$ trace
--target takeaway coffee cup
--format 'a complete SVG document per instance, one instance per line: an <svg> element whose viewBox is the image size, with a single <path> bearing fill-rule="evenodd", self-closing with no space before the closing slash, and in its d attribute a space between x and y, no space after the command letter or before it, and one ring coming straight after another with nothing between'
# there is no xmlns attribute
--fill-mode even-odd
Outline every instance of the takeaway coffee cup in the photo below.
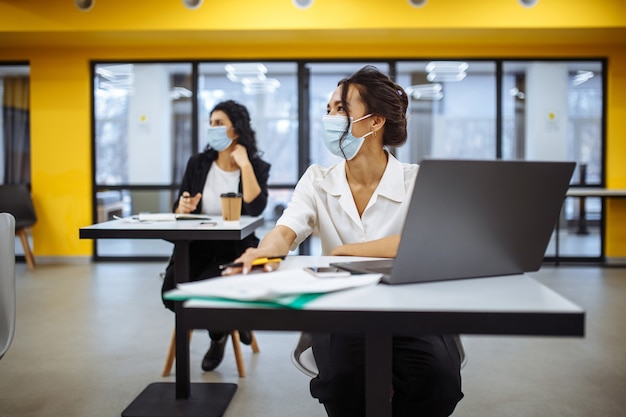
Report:
<svg viewBox="0 0 626 417"><path fill-rule="evenodd" d="M221 199L222 211L222 215L224 222L237 222L240 220L242 201L242 195L239 193L230 192L232 193L225 193L220 195Z"/></svg>

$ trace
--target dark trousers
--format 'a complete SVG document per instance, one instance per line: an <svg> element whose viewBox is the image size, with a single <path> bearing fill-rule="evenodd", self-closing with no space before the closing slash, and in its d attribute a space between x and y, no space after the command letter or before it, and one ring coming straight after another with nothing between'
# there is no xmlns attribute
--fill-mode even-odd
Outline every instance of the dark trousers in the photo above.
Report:
<svg viewBox="0 0 626 417"><path fill-rule="evenodd" d="M195 281L217 277L221 275L220 265L230 262L239 255L232 251L232 242L210 241L196 241L190 243L190 252L189 281ZM161 294L173 289L176 287L174 258L172 255L166 269L162 286ZM227 329L210 329L209 333L211 340L218 340L231 331ZM163 303L165 307L174 312L174 301L162 299Z"/></svg>
<svg viewBox="0 0 626 417"><path fill-rule="evenodd" d="M392 385L389 390L392 401L393 417L446 417L452 414L458 401L462 399L460 368L460 356L453 337L444 335L433 335L419 337L393 336ZM324 404L329 417L365 417L365 338L361 335L337 334L314 334L312 342L313 352L319 371L319 376L311 380L310 386L311 394Z"/></svg>

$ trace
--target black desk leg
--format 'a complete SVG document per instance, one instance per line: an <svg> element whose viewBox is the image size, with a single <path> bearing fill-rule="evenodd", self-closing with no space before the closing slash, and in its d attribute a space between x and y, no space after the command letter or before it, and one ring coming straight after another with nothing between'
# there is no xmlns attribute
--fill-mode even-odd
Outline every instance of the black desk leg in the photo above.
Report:
<svg viewBox="0 0 626 417"><path fill-rule="evenodd" d="M185 312L182 308L182 302L176 302L176 380L175 384L165 382L151 383L122 413L122 417L222 417L237 389L237 385L232 383L190 383L190 368L188 330L185 324ZM175 259L175 276L177 282L187 282L189 275L189 241L180 241L175 243L174 255Z"/></svg>
<svg viewBox="0 0 626 417"><path fill-rule="evenodd" d="M175 370L176 374L176 399L188 399L190 391L190 376L189 343L188 332L183 330L185 328L184 321L184 315L182 311L182 302L175 302L176 328L175 340L176 350ZM177 283L180 283L189 281L189 269L190 242L186 241L179 241L175 243L174 255L175 269L175 279Z"/></svg>
<svg viewBox="0 0 626 417"><path fill-rule="evenodd" d="M387 333L383 334L376 334L368 333L366 336L366 412L367 417L391 417L392 413L391 404L392 374L392 335Z"/></svg>

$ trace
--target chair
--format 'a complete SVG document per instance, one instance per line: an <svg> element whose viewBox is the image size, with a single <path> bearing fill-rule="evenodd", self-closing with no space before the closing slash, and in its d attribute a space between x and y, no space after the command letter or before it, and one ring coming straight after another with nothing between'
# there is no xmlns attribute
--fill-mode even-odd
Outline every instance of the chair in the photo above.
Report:
<svg viewBox="0 0 626 417"><path fill-rule="evenodd" d="M292 353L291 360L295 367L306 375L312 378L316 377L318 374L318 369L311 348L312 345L311 334L303 332L300 336Z"/></svg>
<svg viewBox="0 0 626 417"><path fill-rule="evenodd" d="M245 371L245 367L242 355L239 333L236 329L231 332L231 338L235 356L239 377L243 378L246 374ZM174 331L172 335L170 344L163 369L162 376L169 376L172 368L176 353L175 340L176 331ZM260 351L255 337L254 332L250 331L252 340L251 345L253 353L257 353ZM191 340L192 331L189 331L189 340Z"/></svg>
<svg viewBox="0 0 626 417"><path fill-rule="evenodd" d="M15 269L15 219L10 213L0 213L0 360L8 350L12 342L15 328L16 300Z"/></svg>
<svg viewBox="0 0 626 417"><path fill-rule="evenodd" d="M34 225L37 220L30 192L26 185L0 185L0 212L4 212L11 213L15 219L15 235L19 236L24 252L25 259L28 267L31 271L35 265L35 260L28 241L26 229Z"/></svg>
<svg viewBox="0 0 626 417"><path fill-rule="evenodd" d="M312 378L316 377L318 374L318 369L311 348L311 335L308 333L301 333L301 334L292 353L291 360L295 367L306 375ZM461 369L463 369L467 362L467 356L460 336L455 336L455 340L461 359Z"/></svg>

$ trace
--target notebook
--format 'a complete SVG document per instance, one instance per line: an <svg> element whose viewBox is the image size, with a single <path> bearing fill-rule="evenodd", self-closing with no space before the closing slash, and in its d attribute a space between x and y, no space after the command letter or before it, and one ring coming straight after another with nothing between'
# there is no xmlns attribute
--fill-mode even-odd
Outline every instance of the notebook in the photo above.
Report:
<svg viewBox="0 0 626 417"><path fill-rule="evenodd" d="M330 264L357 273L383 273L382 281L389 284L397 284L517 274L534 271L540 268L575 166L574 162L553 162L482 160L434 160L422 160L416 179L396 259L336 263Z"/></svg>
<svg viewBox="0 0 626 417"><path fill-rule="evenodd" d="M206 214L195 214L187 213L189 214L169 213L139 213L136 218L140 221L151 221L155 222L162 221L167 222L165 221L188 220L211 220L210 216Z"/></svg>

